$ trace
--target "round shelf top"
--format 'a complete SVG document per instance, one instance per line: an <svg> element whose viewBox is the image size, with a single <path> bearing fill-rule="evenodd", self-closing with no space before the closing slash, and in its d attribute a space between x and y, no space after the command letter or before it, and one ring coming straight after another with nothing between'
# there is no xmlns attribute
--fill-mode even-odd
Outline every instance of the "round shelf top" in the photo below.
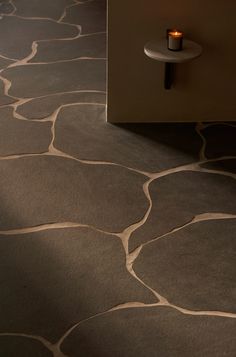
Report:
<svg viewBox="0 0 236 357"><path fill-rule="evenodd" d="M167 38L163 38L158 40L154 40L147 43L144 48L144 51L147 56L151 58L162 62L177 63L181 63L189 61L200 56L202 52L202 47L196 43L187 39L183 39L183 49L180 51L172 51L167 48Z"/></svg>

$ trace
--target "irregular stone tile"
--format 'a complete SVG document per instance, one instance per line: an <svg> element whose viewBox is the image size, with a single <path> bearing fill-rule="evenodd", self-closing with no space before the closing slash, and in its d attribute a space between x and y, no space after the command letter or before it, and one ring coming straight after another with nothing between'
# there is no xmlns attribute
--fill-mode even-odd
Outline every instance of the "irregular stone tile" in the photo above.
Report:
<svg viewBox="0 0 236 357"><path fill-rule="evenodd" d="M54 111L63 105L77 103L97 103L106 104L106 94L101 92L88 92L84 91L86 92L81 92L65 93L48 96L40 98L33 99L18 107L17 112L27 118L34 119L41 119L52 115Z"/></svg>
<svg viewBox="0 0 236 357"><path fill-rule="evenodd" d="M202 165L201 165L203 168L215 170L224 171L234 173L236 173L236 159L230 159L226 160L221 160L214 162L209 162Z"/></svg>
<svg viewBox="0 0 236 357"><path fill-rule="evenodd" d="M78 4L78 6L71 8L67 9L67 14L63 21L71 23L80 25L82 28L82 34L93 33L98 32L102 32L106 31L106 0L95 0L84 3Z"/></svg>
<svg viewBox="0 0 236 357"><path fill-rule="evenodd" d="M134 265L134 269L138 276L150 286L168 299L173 304L192 310L200 310L223 311L236 313L236 308L235 304L236 296L236 268L235 264L236 248L236 241L235 237L236 227L236 219L218 220L199 222L189 226L166 237L156 241L144 247Z"/></svg>
<svg viewBox="0 0 236 357"><path fill-rule="evenodd" d="M66 6L73 4L75 2L72 0L52 0L54 1L43 0L37 1L39 0L31 0L30 2L27 0L16 0L16 5L17 9L16 14L21 16L30 17L41 17L46 18L59 19L63 13Z"/></svg>
<svg viewBox="0 0 236 357"><path fill-rule="evenodd" d="M181 172L166 176L154 181L150 186L150 194L152 198L153 204L152 210L146 223L131 236L130 245L130 249L132 250L139 245L185 224L193 219L195 215L211 212L220 213L236 214L236 208L234 200L231 198L236 196L236 188L235 179L221 175L195 172Z"/></svg>
<svg viewBox="0 0 236 357"><path fill-rule="evenodd" d="M117 311L95 318L83 323L74 330L65 341L62 346L62 350L69 357L86 356L93 357L97 356L110 357L110 356L117 357L123 356L128 357L190 357L188 356L197 357L201 356L214 357L233 357L236 353L236 343L234 338L236 326L236 320L227 318L217 317L197 316L185 315L172 309L165 307L147 308L129 309Z"/></svg>
<svg viewBox="0 0 236 357"><path fill-rule="evenodd" d="M26 357L30 356L39 357L53 357L53 354L40 342L34 339L27 338L23 337L13 336L0 336L0 355L2 356L13 357L19 356L20 357Z"/></svg>
<svg viewBox="0 0 236 357"><path fill-rule="evenodd" d="M47 151L47 150L52 138L51 131L51 123L46 122L42 123L26 121L20 120L13 117L13 108L4 108L0 110L0 131L1 135L0 146L0 156L13 155L11 154L34 153L39 153Z"/></svg>
<svg viewBox="0 0 236 357"><path fill-rule="evenodd" d="M106 57L106 34L93 34L95 35L82 36L74 40L69 41L65 40L57 41L48 41L39 43L37 53L30 62L50 62L62 60L68 60L81 57L104 58Z"/></svg>
<svg viewBox="0 0 236 357"><path fill-rule="evenodd" d="M15 59L21 59L25 57L31 53L31 46L33 41L45 39L66 38L71 37L75 37L79 31L76 27L65 24L56 23L49 20L35 20L25 19L14 17L9 16L7 17L3 17L0 22L0 54Z"/></svg>
<svg viewBox="0 0 236 357"><path fill-rule="evenodd" d="M201 142L192 125L170 124L172 125L152 124L138 124L118 126L112 125L106 122L105 115L105 108L100 106L92 105L81 105L62 108L58 116L56 124L56 135L55 146L60 149L77 157L92 160L100 160L117 163L142 170L151 171L159 171L192 162L197 159L199 150L201 146Z"/></svg>
<svg viewBox="0 0 236 357"><path fill-rule="evenodd" d="M0 106L5 105L7 105L15 102L16 101L13 97L12 99L11 97L4 94L4 84L2 80L0 78Z"/></svg>
<svg viewBox="0 0 236 357"><path fill-rule="evenodd" d="M123 168L106 165L97 165L81 164L71 159L49 156L38 156L36 157L25 157L15 160L4 160L0 162L0 195L1 199L0 212L0 229L11 229L39 225L54 222L76 222L88 224L110 231L120 231L142 218L147 209L148 203L141 186L147 178Z"/></svg>
<svg viewBox="0 0 236 357"><path fill-rule="evenodd" d="M236 133L236 127L234 127L222 124L212 125L203 130L203 134L206 139L207 143L206 150L206 156L209 158L213 158L230 155L236 155L236 143L235 139Z"/></svg>
<svg viewBox="0 0 236 357"><path fill-rule="evenodd" d="M0 14L9 14L13 12L14 11L14 7L10 2L9 0L1 0L0 3Z"/></svg>
<svg viewBox="0 0 236 357"><path fill-rule="evenodd" d="M116 237L104 234L85 228L64 229L48 230L35 233L6 237L0 235L0 246L1 284L0 297L2 310L0 324L0 330L5 331L19 331L43 336L51 341L55 341L74 324L98 313L109 309L125 302L134 301L149 303L157 302L155 296L127 272L125 265L125 256L121 241Z"/></svg>
<svg viewBox="0 0 236 357"><path fill-rule="evenodd" d="M5 77L12 81L12 86L10 90L10 94L22 97L34 98L40 96L44 96L57 93L74 91L79 90L91 90L105 91L106 87L105 79L106 77L106 64L105 60L76 60L74 61L50 64L19 66L4 70L4 77Z"/></svg>

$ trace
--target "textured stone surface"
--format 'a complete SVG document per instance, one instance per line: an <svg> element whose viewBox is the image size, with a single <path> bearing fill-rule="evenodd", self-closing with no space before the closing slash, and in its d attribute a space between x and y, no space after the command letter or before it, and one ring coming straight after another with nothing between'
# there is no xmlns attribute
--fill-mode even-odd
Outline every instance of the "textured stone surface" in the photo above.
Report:
<svg viewBox="0 0 236 357"><path fill-rule="evenodd" d="M70 229L48 230L36 233L12 236L10 239L0 235L0 261L1 287L0 291L1 311L0 330L9 332L20 331L26 333L38 334L53 341L57 340L70 326L91 316L109 309L125 302L136 301L151 303L156 302L154 295L146 289L128 273L125 267L125 257L121 242L117 237L96 232L90 229Z"/></svg>
<svg viewBox="0 0 236 357"><path fill-rule="evenodd" d="M174 228L181 226L193 219L195 215L211 212L220 212L236 214L236 208L235 203L232 199L236 194L236 187L235 180L229 177L225 177L220 175L195 172L182 172L166 176L154 181L150 186L150 192L153 202L152 210L146 223L131 237L130 246L131 250L140 244L157 237L160 235L168 232Z"/></svg>
<svg viewBox="0 0 236 357"><path fill-rule="evenodd" d="M224 311L236 313L236 267L235 263L236 249L236 241L235 237L236 227L236 219L228 220L209 221L196 223L172 234L165 238L156 241L144 247L134 265L134 269L138 276L150 286L164 296L172 303L179 306L193 310L199 310Z"/></svg>
<svg viewBox="0 0 236 357"><path fill-rule="evenodd" d="M196 133L192 125L184 126L180 124L169 126L154 124L156 125L131 125L117 126L106 123L105 116L105 108L100 106L83 105L85 106L78 106L68 107L61 110L58 116L56 124L56 137L55 146L60 149L76 157L94 160L100 160L117 163L139 169L149 171L159 171L192 162L197 158L201 142ZM185 133L184 138L180 134L183 130ZM191 146L191 151L186 149Z"/></svg>
<svg viewBox="0 0 236 357"><path fill-rule="evenodd" d="M233 357L236 353L236 343L234 338L236 326L236 320L216 317L196 316L183 315L176 311L162 307L163 308L130 309L121 311L117 311L88 321L82 324L67 338L62 346L63 351L70 357L84 356L95 357L99 356L108 357L112 356L117 357L123 356L128 357L160 357L197 357L201 356L208 357Z"/></svg>
<svg viewBox="0 0 236 357"><path fill-rule="evenodd" d="M49 20L37 20L25 19L14 17L3 17L0 22L0 54L15 59L21 59L25 57L30 54L32 42L36 40L47 39L63 38L74 37L78 34L78 29L74 26L53 22Z"/></svg>
<svg viewBox="0 0 236 357"><path fill-rule="evenodd" d="M230 159L226 160L221 160L214 162L209 162L205 164L201 165L204 168L212 170L226 171L227 172L236 173L236 159Z"/></svg>
<svg viewBox="0 0 236 357"><path fill-rule="evenodd" d="M0 110L0 131L1 135L0 146L0 156L13 155L11 154L34 153L38 153L47 151L49 145L52 138L51 131L51 123L46 122L44 123L32 122L23 120L15 119L13 116L13 108L5 108Z"/></svg>
<svg viewBox="0 0 236 357"><path fill-rule="evenodd" d="M72 0L52 0L54 1L43 0L37 1L39 0L30 0L32 1L24 0L14 0L16 4L17 9L16 14L21 16L30 17L39 17L48 18L59 19L63 13L66 6L73 4L75 2Z"/></svg>
<svg viewBox="0 0 236 357"><path fill-rule="evenodd" d="M10 94L22 97L27 97L29 98L58 93L79 90L96 90L105 91L105 60L74 60L76 61L51 64L36 65L20 66L4 70L4 77L12 81L12 86L10 90Z"/></svg>
<svg viewBox="0 0 236 357"><path fill-rule="evenodd" d="M224 156L229 155L236 155L236 142L235 138L236 134L236 127L231 126L222 124L215 124L217 125L212 125L203 130L203 134L207 141L206 151L206 155L208 158L212 158Z"/></svg>
<svg viewBox="0 0 236 357"><path fill-rule="evenodd" d="M39 43L39 44L36 56L29 62L49 62L66 60L83 57L100 58L106 58L106 34L93 34L95 35L82 36L74 40L69 41L65 40L57 41L48 41Z"/></svg>
<svg viewBox="0 0 236 357"><path fill-rule="evenodd" d="M199 169L218 170L219 174L185 171L181 166L199 161L206 143L206 157L236 156L233 123L197 125L191 124L110 125L105 122L106 86L105 36L106 28L106 0L0 0L0 68L1 72L0 89L0 201L0 357L60 357L231 357L236 355L235 332L236 328L235 293L235 220L213 221L213 217L224 219L230 214L235 214L235 158L203 163ZM155 289L183 308L195 309L179 312L172 307L139 307L159 302L150 289ZM150 198L145 184L151 174L143 175L115 164L128 166L139 170L159 173L160 178L150 183ZM146 246L132 254L127 251L173 229L177 232L169 235L155 243ZM209 220L182 227L196 215L206 213L197 219ZM223 310L201 312L201 317L194 311L202 308ZM132 266L144 282L140 281L132 271ZM52 115L53 122L40 121ZM22 60L10 68L5 68L16 60ZM13 117L13 107L16 117L22 114L22 120ZM62 341L62 353L56 342ZM54 139L46 153L52 134ZM110 161L110 165L96 161ZM65 158L66 153L75 157ZM119 310L107 312L114 307ZM189 167L198 169L197 164Z"/></svg>
<svg viewBox="0 0 236 357"><path fill-rule="evenodd" d="M101 32L106 31L106 0L92 0L94 1L89 1L85 3L82 3L75 7L68 9L67 14L63 21L67 22L77 24L82 27L82 34L89 33Z"/></svg>
<svg viewBox="0 0 236 357"><path fill-rule="evenodd" d="M39 119L47 117L53 113L58 108L63 105L75 103L97 103L106 104L106 94L101 92L75 92L73 93L69 93L59 94L33 99L18 107L17 112L27 118L35 119Z"/></svg>
<svg viewBox="0 0 236 357"><path fill-rule="evenodd" d="M38 357L53 357L53 354L40 342L34 339L27 338L23 337L13 336L0 336L0 355L5 357L14 357L18 356L27 357L31 356Z"/></svg>
<svg viewBox="0 0 236 357"><path fill-rule="evenodd" d="M106 230L115 231L123 230L127 226L141 219L147 208L147 200L141 187L145 180L143 176L116 166L90 165L81 164L71 159L43 156L45 157L23 158L16 160L9 160L0 162L0 195L1 199L0 214L0 229L7 229L31 226L54 222L76 222L89 224Z"/></svg>

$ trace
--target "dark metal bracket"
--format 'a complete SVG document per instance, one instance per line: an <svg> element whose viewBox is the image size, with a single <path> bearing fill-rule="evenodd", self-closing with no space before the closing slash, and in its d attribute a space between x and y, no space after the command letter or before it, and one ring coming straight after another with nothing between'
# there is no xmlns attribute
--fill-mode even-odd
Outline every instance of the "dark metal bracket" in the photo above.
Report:
<svg viewBox="0 0 236 357"><path fill-rule="evenodd" d="M174 79L174 75L175 65L174 63L165 62L165 71L164 84L164 88L168 90L171 89L172 84L173 84Z"/></svg>

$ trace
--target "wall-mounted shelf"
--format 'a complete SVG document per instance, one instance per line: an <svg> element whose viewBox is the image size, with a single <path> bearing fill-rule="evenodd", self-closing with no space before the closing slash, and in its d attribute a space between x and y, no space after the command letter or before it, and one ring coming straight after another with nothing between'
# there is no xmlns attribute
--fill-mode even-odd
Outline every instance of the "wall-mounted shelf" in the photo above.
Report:
<svg viewBox="0 0 236 357"><path fill-rule="evenodd" d="M172 51L167 48L167 41L165 37L164 39L154 40L147 43L144 48L144 51L147 56L155 60L165 63L165 76L164 85L165 89L170 89L173 82L174 64L178 63L182 63L190 61L198 57L202 54L202 47L198 44L192 41L185 39L183 41L183 49L180 51Z"/></svg>

